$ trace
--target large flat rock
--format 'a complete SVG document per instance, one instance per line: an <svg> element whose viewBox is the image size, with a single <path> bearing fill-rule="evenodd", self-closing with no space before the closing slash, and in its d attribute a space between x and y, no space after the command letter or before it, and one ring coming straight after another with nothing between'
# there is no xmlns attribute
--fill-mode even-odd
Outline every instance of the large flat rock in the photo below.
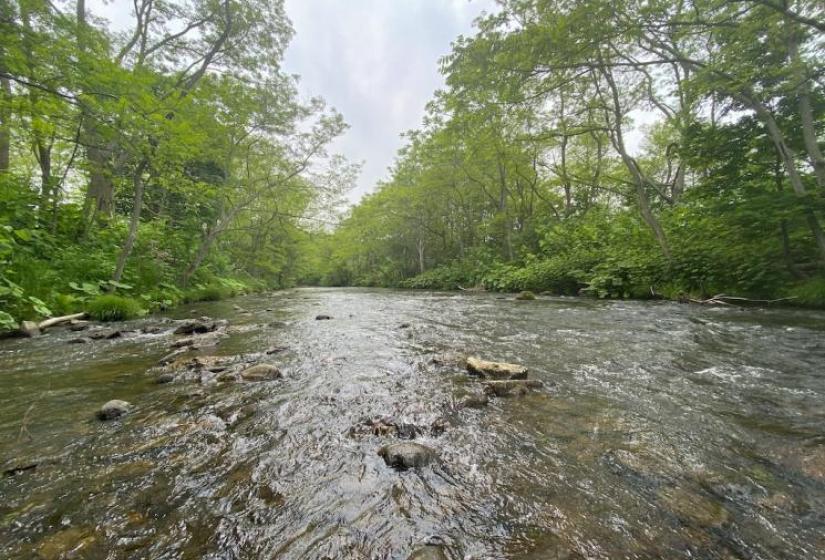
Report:
<svg viewBox="0 0 825 560"><path fill-rule="evenodd" d="M468 371L473 374L496 379L526 379L528 371L526 367L518 364L488 361L475 357L469 357L466 361L466 366Z"/></svg>

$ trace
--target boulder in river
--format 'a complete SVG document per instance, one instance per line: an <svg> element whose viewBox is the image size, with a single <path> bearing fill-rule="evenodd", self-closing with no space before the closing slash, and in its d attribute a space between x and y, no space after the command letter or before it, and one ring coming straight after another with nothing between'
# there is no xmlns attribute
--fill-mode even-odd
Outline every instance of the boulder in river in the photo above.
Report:
<svg viewBox="0 0 825 560"><path fill-rule="evenodd" d="M227 321L212 321L207 317L203 317L196 320L188 320L179 325L172 333L177 335L182 334L190 335L193 334L202 334L215 331L221 329L225 329L227 325Z"/></svg>
<svg viewBox="0 0 825 560"><path fill-rule="evenodd" d="M282 373L276 366L269 364L261 363L245 369L241 372L241 377L243 380L253 382L274 380L282 378Z"/></svg>
<svg viewBox="0 0 825 560"><path fill-rule="evenodd" d="M104 328L93 331L89 333L88 337L93 340L104 340L102 339L110 340L122 337L123 333L121 331L113 329L108 329Z"/></svg>
<svg viewBox="0 0 825 560"><path fill-rule="evenodd" d="M483 377L490 377L496 379L526 379L528 370L525 366L510 363L486 361L476 357L469 357L466 361L467 370L472 374L479 375Z"/></svg>
<svg viewBox="0 0 825 560"><path fill-rule="evenodd" d="M102 421L117 419L127 414L131 409L131 404L126 401L114 399L107 402L101 407L97 413L97 417Z"/></svg>
<svg viewBox="0 0 825 560"><path fill-rule="evenodd" d="M35 337L40 335L41 331L39 328L37 323L32 321L22 321L20 325L20 331L23 336L30 337Z"/></svg>
<svg viewBox="0 0 825 560"><path fill-rule="evenodd" d="M157 384L165 384L173 382L175 378L174 374L170 373L164 373L160 375L155 380Z"/></svg>
<svg viewBox="0 0 825 560"><path fill-rule="evenodd" d="M538 389L544 385L539 381L535 380L520 379L522 380L503 380L487 381L483 382L484 390L485 393L492 396L500 397L526 394L531 389Z"/></svg>
<svg viewBox="0 0 825 560"><path fill-rule="evenodd" d="M388 466L401 470L426 466L438 458L436 451L424 445L412 442L404 442L402 443L395 443L381 447L378 451L378 455L382 457Z"/></svg>

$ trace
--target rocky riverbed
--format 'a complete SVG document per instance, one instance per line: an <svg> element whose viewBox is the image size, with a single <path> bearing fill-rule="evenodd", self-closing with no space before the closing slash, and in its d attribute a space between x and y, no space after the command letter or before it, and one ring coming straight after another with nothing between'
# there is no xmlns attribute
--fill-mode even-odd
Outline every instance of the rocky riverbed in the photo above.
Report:
<svg viewBox="0 0 825 560"><path fill-rule="evenodd" d="M168 316L114 325L64 326L32 339L0 341L0 558L296 558L404 559L743 558L825 558L825 313L812 311L712 309L667 303L630 303L542 297L527 301L502 300L493 295L306 289L197 304Z"/></svg>

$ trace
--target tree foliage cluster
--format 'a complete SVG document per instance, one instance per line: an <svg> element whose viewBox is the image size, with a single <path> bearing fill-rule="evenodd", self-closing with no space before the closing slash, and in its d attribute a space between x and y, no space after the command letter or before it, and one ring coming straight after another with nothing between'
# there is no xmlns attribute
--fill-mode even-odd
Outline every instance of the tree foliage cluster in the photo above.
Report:
<svg viewBox="0 0 825 560"><path fill-rule="evenodd" d="M481 285L496 290L544 290L565 294L588 292L601 297L700 296L724 293L768 298L794 296L806 304L825 304L825 159L822 152L825 103L825 5L815 0L502 0L495 11L478 19L475 36L459 38L441 65L448 86L430 102L422 127L410 133L387 182L350 212L336 231L317 245L322 264L313 279L322 283L447 288Z"/></svg>
<svg viewBox="0 0 825 560"><path fill-rule="evenodd" d="M281 0L133 0L131 26L118 32L88 8L85 0L0 0L0 325L8 327L21 318L76 310L95 298L113 291L137 299L143 309L170 305L185 298L210 298L251 287L288 285L305 273L303 256L312 226L307 217L334 202L358 169L327 151L328 144L346 128L341 116L319 98L302 99L296 88L297 78L281 70L281 59L293 32Z"/></svg>

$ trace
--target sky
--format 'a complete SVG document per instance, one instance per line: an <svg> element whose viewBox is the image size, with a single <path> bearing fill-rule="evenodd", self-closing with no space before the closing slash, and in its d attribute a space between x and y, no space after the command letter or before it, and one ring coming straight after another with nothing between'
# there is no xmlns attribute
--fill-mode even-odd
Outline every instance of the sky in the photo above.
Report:
<svg viewBox="0 0 825 560"><path fill-rule="evenodd" d="M403 145L402 132L418 127L424 115L425 106L435 90L443 86L443 80L438 70L438 59L450 52L452 41L461 34L472 34L472 22L484 10L492 10L493 0L286 0L286 9L296 33L285 55L284 70L301 76L301 90L304 95L319 95L343 115L350 128L331 148L354 162L364 162L356 187L347 196L353 202L374 189L380 180L388 177L387 169L393 162L396 152Z"/></svg>

